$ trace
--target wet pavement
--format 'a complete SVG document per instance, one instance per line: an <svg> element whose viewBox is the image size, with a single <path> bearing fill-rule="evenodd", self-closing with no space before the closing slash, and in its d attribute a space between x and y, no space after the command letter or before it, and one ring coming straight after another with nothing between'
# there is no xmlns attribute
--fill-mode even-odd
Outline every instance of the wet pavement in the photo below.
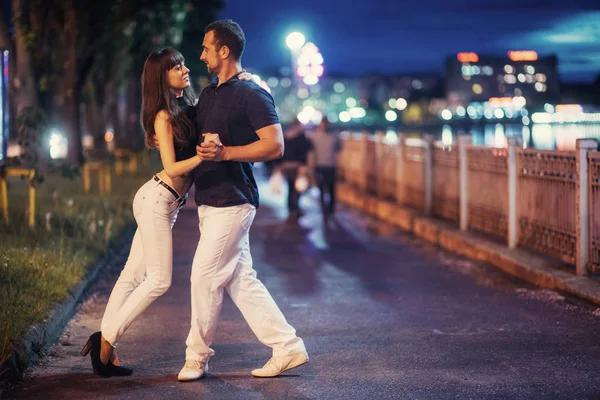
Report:
<svg viewBox="0 0 600 400"><path fill-rule="evenodd" d="M258 342L227 295L221 315L208 376L198 382L180 383L175 378L182 365L190 318L190 266L198 238L196 210L189 204L181 213L174 229L174 274L172 287L133 324L117 348L123 364L135 369L132 377L103 379L92 375L89 360L78 355L88 335L99 328L102 313L118 271L106 271L96 286L96 294L85 303L50 354L21 384L3 393L2 399L199 399L451 399L512 398L585 399L600 398L600 309L552 291L538 289L509 277L487 265L461 258L394 229L381 236L379 223L343 207L334 218L324 225L314 197L307 193L301 201L306 213L297 224L286 222L285 198L261 187L262 203L251 231L251 243L255 268L288 320L304 340L311 358L310 363L275 379L252 378L250 370L262 366L270 356L270 350Z"/></svg>

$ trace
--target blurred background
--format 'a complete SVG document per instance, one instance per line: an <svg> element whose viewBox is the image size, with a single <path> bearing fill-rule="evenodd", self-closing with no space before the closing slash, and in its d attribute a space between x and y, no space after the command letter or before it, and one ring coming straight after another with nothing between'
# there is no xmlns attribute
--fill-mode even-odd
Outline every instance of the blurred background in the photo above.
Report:
<svg viewBox="0 0 600 400"><path fill-rule="evenodd" d="M115 149L143 149L143 137L140 124L141 74L144 60L151 51L169 45L182 51L194 81L194 87L198 92L212 79L199 59L204 27L214 19L233 18L245 30L247 45L242 64L273 96L284 128L298 117L309 132L325 117L337 131L382 131L392 142L399 132L417 136L428 133L451 145L459 134L470 133L476 145L505 147L509 136L522 136L525 148L574 150L576 137L600 138L600 10L596 0L559 1L467 0L458 3L439 0L409 1L346 1L204 0L109 0L98 2L79 0L2 0L2 17L0 21L0 46L2 53L0 164L39 164L43 167L59 160L77 169L86 160L110 158Z"/></svg>

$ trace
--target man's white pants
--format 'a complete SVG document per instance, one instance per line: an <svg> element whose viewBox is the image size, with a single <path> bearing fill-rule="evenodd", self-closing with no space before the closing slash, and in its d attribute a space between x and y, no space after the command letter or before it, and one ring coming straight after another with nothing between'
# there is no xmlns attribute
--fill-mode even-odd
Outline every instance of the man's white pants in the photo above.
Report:
<svg viewBox="0 0 600 400"><path fill-rule="evenodd" d="M303 340L296 336L294 327L290 326L265 287L256 277L256 272L252 267L252 261L249 244L249 230L256 213L255 208L247 203L243 205L219 208L206 206L198 206L199 226L201 235L192 266L191 283L192 312L191 327L186 343L186 359L204 361L215 353L210 347L213 341L223 298L223 290L226 289L259 341L273 349L273 356L283 356L305 351Z"/></svg>

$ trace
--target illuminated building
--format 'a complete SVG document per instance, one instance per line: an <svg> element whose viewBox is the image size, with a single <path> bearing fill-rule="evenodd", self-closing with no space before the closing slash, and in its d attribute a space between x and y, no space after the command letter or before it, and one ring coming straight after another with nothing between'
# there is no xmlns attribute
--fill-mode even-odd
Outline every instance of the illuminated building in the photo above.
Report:
<svg viewBox="0 0 600 400"><path fill-rule="evenodd" d="M546 103L556 103L559 98L559 86L558 61L556 56L541 57L534 51L523 50L511 51L504 57L482 55L471 52L465 52L449 57L446 62L445 76L446 82L446 97L451 104L458 104L465 105L475 102L487 101L490 97L524 97L529 105L542 105Z"/></svg>
<svg viewBox="0 0 600 400"><path fill-rule="evenodd" d="M301 81L297 87L292 85L289 76L273 72L265 78L275 102L280 119L285 125L297 117L304 123L316 124L322 117L326 117L334 124L347 124L351 126L385 127L392 123L404 121L403 115L414 114L416 102L424 98L430 98L434 92L437 98L442 95L441 77L431 74L417 74L394 76L370 75L359 77L339 76L324 74L315 85L308 85Z"/></svg>

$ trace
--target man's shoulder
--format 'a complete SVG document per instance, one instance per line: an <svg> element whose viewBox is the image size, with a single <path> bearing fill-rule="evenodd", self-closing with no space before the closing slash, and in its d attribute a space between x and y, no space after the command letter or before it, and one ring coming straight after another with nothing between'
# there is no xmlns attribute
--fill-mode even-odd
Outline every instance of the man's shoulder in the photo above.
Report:
<svg viewBox="0 0 600 400"><path fill-rule="evenodd" d="M198 98L200 98L206 95L211 91L215 91L214 90L215 87L209 84L209 85L204 86L199 95L198 94Z"/></svg>
<svg viewBox="0 0 600 400"><path fill-rule="evenodd" d="M208 85L204 87L198 95L196 101L196 105L195 103L194 107L198 107L204 101L209 97L209 93L214 89L209 86L211 85Z"/></svg>
<svg viewBox="0 0 600 400"><path fill-rule="evenodd" d="M253 97L256 96L266 95L270 96L267 90L258 84L253 80L240 80L236 88L240 92L238 93Z"/></svg>
<svg viewBox="0 0 600 400"><path fill-rule="evenodd" d="M257 84L255 80L251 79L249 80L238 80L237 85L241 90L254 90L262 88L259 84Z"/></svg>

